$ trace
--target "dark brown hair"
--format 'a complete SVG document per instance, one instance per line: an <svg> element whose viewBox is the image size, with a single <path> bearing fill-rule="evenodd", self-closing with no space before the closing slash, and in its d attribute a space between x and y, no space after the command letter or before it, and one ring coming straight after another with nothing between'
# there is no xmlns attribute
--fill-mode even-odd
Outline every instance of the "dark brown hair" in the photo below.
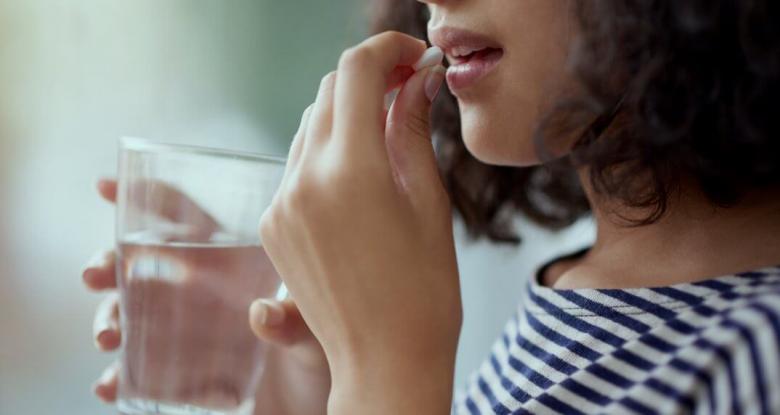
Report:
<svg viewBox="0 0 780 415"><path fill-rule="evenodd" d="M582 95L563 100L539 122L536 140L539 145L575 132L581 136L569 157L532 168L497 167L480 163L466 150L461 136L456 100L446 89L437 99L433 108L432 123L442 175L456 212L462 216L472 237L484 235L496 241L518 242L509 220L517 211L548 227L563 227L588 212L588 205L573 169L586 166L593 189L649 213L640 218L629 218L631 226L653 223L663 216L684 179L696 184L713 205L728 206L737 202L747 190L774 189L780 184L780 106L773 105L780 92L780 4L774 0L576 0L576 14L581 30L572 50L572 71L585 89ZM414 0L375 0L374 31L397 30L426 39L426 6Z"/></svg>

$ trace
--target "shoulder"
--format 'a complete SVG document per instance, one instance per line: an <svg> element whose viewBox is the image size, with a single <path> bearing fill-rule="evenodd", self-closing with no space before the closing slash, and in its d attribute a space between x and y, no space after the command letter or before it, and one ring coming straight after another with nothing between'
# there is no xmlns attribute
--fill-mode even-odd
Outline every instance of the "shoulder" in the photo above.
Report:
<svg viewBox="0 0 780 415"><path fill-rule="evenodd" d="M728 398L727 407L739 412L771 413L780 412L780 396L775 391L780 390L780 285L770 284L757 287L751 293L734 298L732 306L721 315L718 323L703 331L696 341L696 347L711 351L712 355L710 370L713 376L712 382L722 391L721 398Z"/></svg>

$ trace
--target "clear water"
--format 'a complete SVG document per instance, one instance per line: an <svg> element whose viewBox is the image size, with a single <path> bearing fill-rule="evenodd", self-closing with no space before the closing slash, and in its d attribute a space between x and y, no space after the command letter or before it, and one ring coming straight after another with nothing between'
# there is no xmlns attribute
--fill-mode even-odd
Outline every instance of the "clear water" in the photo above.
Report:
<svg viewBox="0 0 780 415"><path fill-rule="evenodd" d="M169 403L139 399L126 399L118 401L118 409L122 415L140 415L155 414L178 415L252 415L254 407L254 399L248 399L239 407L231 410L227 412L220 410L209 409L185 404Z"/></svg>
<svg viewBox="0 0 780 415"><path fill-rule="evenodd" d="M120 244L118 252L118 275L121 294L121 313L123 333L123 349L118 401L118 408L122 414L211 415L243 415L252 413L256 385L262 371L265 348L252 333L248 323L248 307L255 298L275 296L280 284L279 278L263 249L259 246L235 245L226 242L204 244L176 242L143 243L135 241Z"/></svg>

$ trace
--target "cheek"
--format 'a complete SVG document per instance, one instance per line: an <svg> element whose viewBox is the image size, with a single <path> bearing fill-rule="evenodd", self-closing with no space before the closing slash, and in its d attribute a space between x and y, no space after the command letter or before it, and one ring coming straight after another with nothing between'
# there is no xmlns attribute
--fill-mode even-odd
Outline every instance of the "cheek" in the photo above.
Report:
<svg viewBox="0 0 780 415"><path fill-rule="evenodd" d="M533 138L543 114L547 115L555 102L570 92L573 85L572 79L565 69L571 35L570 28L569 0L484 0L496 6L490 10L502 10L491 16L495 31L505 49L505 54L494 72L469 91L461 91L459 103L464 143L469 151L479 160L489 164L509 166L529 166L541 162ZM564 143L559 144L548 142L547 154L564 155L568 150Z"/></svg>
<svg viewBox="0 0 780 415"><path fill-rule="evenodd" d="M464 143L469 152L479 160L487 164L507 166L525 166L538 164L539 160L533 141L533 134L537 123L536 115L529 111L523 111L522 106L518 106L516 100L510 101L506 106L498 100L491 100L480 105L465 104L460 106L462 132ZM511 101L516 105L517 110L512 110Z"/></svg>

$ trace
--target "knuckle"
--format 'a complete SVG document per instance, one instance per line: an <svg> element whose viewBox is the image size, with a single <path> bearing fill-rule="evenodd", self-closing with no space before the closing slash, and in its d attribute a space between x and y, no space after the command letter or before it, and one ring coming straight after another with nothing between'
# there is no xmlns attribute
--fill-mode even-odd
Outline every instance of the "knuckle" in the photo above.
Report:
<svg viewBox="0 0 780 415"><path fill-rule="evenodd" d="M377 40L384 42L398 43L404 40L410 36L405 34L398 31L390 30L392 31L387 31L377 35Z"/></svg>
<svg viewBox="0 0 780 415"><path fill-rule="evenodd" d="M335 83L335 78L337 72L333 71L321 78L320 82L316 101L313 105L315 107L320 106L324 103L321 102L324 96L328 95L329 92L334 89Z"/></svg>
<svg viewBox="0 0 780 415"><path fill-rule="evenodd" d="M374 58L372 50L364 46L355 46L344 51L341 56L339 62L339 68L359 68L370 65L374 62Z"/></svg>
<svg viewBox="0 0 780 415"><path fill-rule="evenodd" d="M276 206L271 206L262 214L259 225L259 232L261 239L264 243L272 237L273 233L274 226L276 222Z"/></svg>
<svg viewBox="0 0 780 415"><path fill-rule="evenodd" d="M306 128L308 125L309 120L313 111L315 107L315 103L311 103L302 113L300 122L298 130L295 136L302 136L306 132Z"/></svg>
<svg viewBox="0 0 780 415"><path fill-rule="evenodd" d="M320 84L320 89L324 89L332 87L332 85L334 85L336 77L337 71L331 71L322 78Z"/></svg>
<svg viewBox="0 0 780 415"><path fill-rule="evenodd" d="M298 180L290 189L286 197L286 203L290 210L300 215L305 215L310 210L313 203L314 190L309 180Z"/></svg>
<svg viewBox="0 0 780 415"><path fill-rule="evenodd" d="M302 115L302 120L306 120L313 110L315 106L315 103L311 103L311 104L307 106Z"/></svg>

